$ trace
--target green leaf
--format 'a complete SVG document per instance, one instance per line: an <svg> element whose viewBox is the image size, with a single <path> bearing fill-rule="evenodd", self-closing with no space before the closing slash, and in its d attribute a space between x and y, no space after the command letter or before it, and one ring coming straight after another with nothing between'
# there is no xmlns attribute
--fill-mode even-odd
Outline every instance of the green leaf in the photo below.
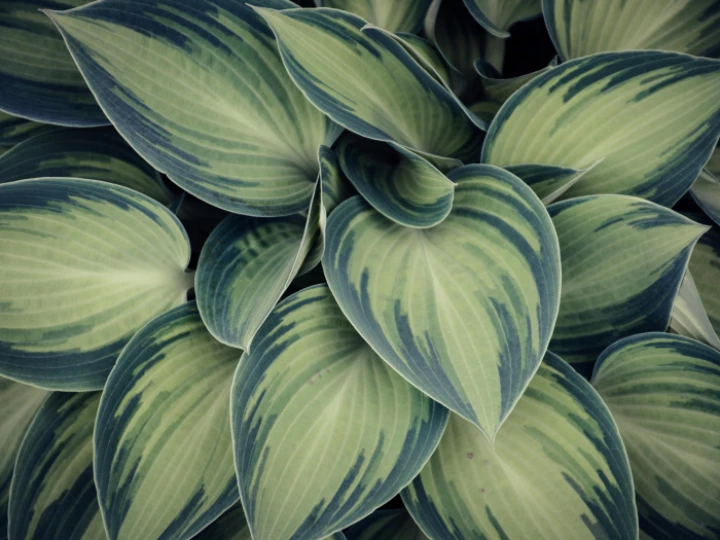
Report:
<svg viewBox="0 0 720 540"><path fill-rule="evenodd" d="M91 94L63 44L60 36L52 23L40 10L48 7L61 10L84 5L91 0L5 0L0 5L0 26L2 33L0 44L0 58L4 59L0 67L0 109L5 113L45 123L81 127L105 125L109 122Z"/></svg>
<svg viewBox="0 0 720 540"><path fill-rule="evenodd" d="M563 281L560 311L550 345L551 350L573 363L593 362L603 349L618 339L635 333L666 330L670 319L672 308L694 245L707 228L663 207L638 198L619 195L596 195L555 203L548 208L560 242Z"/></svg>
<svg viewBox="0 0 720 540"><path fill-rule="evenodd" d="M705 213L709 217L718 225L720 225L720 180L706 170L703 170L692 185L690 192L692 197L698 205Z"/></svg>
<svg viewBox="0 0 720 540"><path fill-rule="evenodd" d="M542 0L542 8L548 30L558 52L564 60L607 51L654 49L680 52L700 56L720 57L720 0L605 0L601 2L578 0Z"/></svg>
<svg viewBox="0 0 720 540"><path fill-rule="evenodd" d="M550 70L556 65L554 62L544 68L524 75L508 78L502 78L498 77L498 73L493 70L483 61L477 60L474 62L475 69L480 77L484 93L486 99L502 104L515 92L523 86L538 76Z"/></svg>
<svg viewBox="0 0 720 540"><path fill-rule="evenodd" d="M378 28L368 27L363 19L339 10L320 8L283 10L258 9L277 35L280 52L289 74L310 101L340 125L366 138L395 143L432 159L440 166L457 165L456 160L476 158L480 139L477 129L457 99L420 66L406 50L392 37Z"/></svg>
<svg viewBox="0 0 720 540"><path fill-rule="evenodd" d="M673 304L670 329L679 334L702 342L720 350L720 339L713 327L689 269L685 274L678 294Z"/></svg>
<svg viewBox="0 0 720 540"><path fill-rule="evenodd" d="M211 523L239 499L232 461L232 446L228 405L233 372L239 357L238 351L220 344L206 330L194 304L187 303L155 319L138 332L123 351L107 382L98 413L95 435L95 476L101 508L110 540L146 538L189 539Z"/></svg>
<svg viewBox="0 0 720 540"><path fill-rule="evenodd" d="M529 164L525 165L509 166L506 169L520 178L527 183L536 194L547 205L553 202L584 177L586 173L598 165L601 160L586 169L580 170L568 168L544 165Z"/></svg>
<svg viewBox="0 0 720 540"><path fill-rule="evenodd" d="M322 197L322 201L326 214L329 216L336 206L352 195L354 191L340 169L336 152L334 149L326 146L321 146L318 153L318 157L320 165L320 172L319 176L321 183Z"/></svg>
<svg viewBox="0 0 720 540"><path fill-rule="evenodd" d="M716 147L713 151L710 157L705 166L706 170L716 177L720 176L720 147Z"/></svg>
<svg viewBox="0 0 720 540"><path fill-rule="evenodd" d="M377 356L346 320L325 285L301 290L279 304L257 334L251 355L243 355L235 375L231 404L231 411L236 467L242 501L255 540L284 540L292 538L321 538L357 521L394 496L417 474L435 449L447 422L448 411L411 386Z"/></svg>
<svg viewBox="0 0 720 540"><path fill-rule="evenodd" d="M657 539L700 538L714 538L720 528L720 430L720 352L688 338L659 333L647 333L623 339L606 350L598 361L593 376L593 384L608 406L618 425L630 459L640 515L640 527L651 537Z"/></svg>
<svg viewBox="0 0 720 540"><path fill-rule="evenodd" d="M328 283L343 312L375 351L405 378L428 395L477 425L492 439L534 374L546 348L557 313L560 293L560 261L556 235L543 204L520 179L494 166L472 165L453 170L448 177L457 184L452 212L441 224L429 229L412 229L394 224L357 197L344 202L328 220L326 253L322 263Z"/></svg>
<svg viewBox="0 0 720 540"><path fill-rule="evenodd" d="M164 204L170 203L175 197L163 182L159 174L135 153L112 128L79 129L60 128L32 137L17 145L0 159L0 183L32 178L47 177L67 177L100 180L128 187L145 194Z"/></svg>
<svg viewBox="0 0 720 540"><path fill-rule="evenodd" d="M431 0L315 0L316 6L321 7L334 8L348 11L373 24L394 33L403 32L413 33L419 31Z"/></svg>
<svg viewBox="0 0 720 540"><path fill-rule="evenodd" d="M430 538L497 538L568 539L591 538L633 539L637 537L638 527L632 480L627 456L613 418L599 396L585 380L557 356L548 353L523 396L491 446L472 424L453 414L438 449L420 474L402 493L406 508Z"/></svg>
<svg viewBox="0 0 720 540"><path fill-rule="evenodd" d="M61 540L96 540L105 537L102 519L99 509L93 477L93 448L92 437L95 418L101 393L71 393L57 392L51 394L39 409L28 429L18 452L11 488L9 510L9 536L14 539L23 540L50 538Z"/></svg>
<svg viewBox="0 0 720 540"><path fill-rule="evenodd" d="M192 275L184 272L190 256L187 237L176 217L156 201L127 188L97 181L62 178L17 181L0 185L0 312L0 376L51 389L83 391L102 388L119 352L136 331L155 316L185 301L187 291L192 285Z"/></svg>
<svg viewBox="0 0 720 540"><path fill-rule="evenodd" d="M384 510L378 510L358 523L349 528L346 532L346 536L347 540L429 540L412 519L405 509L386 509Z"/></svg>
<svg viewBox="0 0 720 540"><path fill-rule="evenodd" d="M514 23L538 16L542 13L541 0L464 0L465 5L477 22L491 34L501 38L506 38L510 36L509 29Z"/></svg>
<svg viewBox="0 0 720 540"><path fill-rule="evenodd" d="M720 61L656 51L634 51L595 55L567 62L535 78L511 96L495 117L485 140L481 161L503 167L533 164L583 169L600 160L604 160L565 194L565 198L601 193L621 193L645 198L670 207L686 192L706 162L720 135Z"/></svg>
<svg viewBox="0 0 720 540"><path fill-rule="evenodd" d="M688 267L692 273L697 288L712 325L716 333L720 334L720 296L718 292L720 288L720 229L714 227L701 237L694 249Z"/></svg>
<svg viewBox="0 0 720 540"><path fill-rule="evenodd" d="M0 378L0 538L7 539L7 529L8 503L10 491L10 485L17 451L27 428L41 403L47 395L46 391L5 379Z"/></svg>
<svg viewBox="0 0 720 540"><path fill-rule="evenodd" d="M227 345L248 351L254 336L277 302L296 276L319 263L324 245L312 256L311 251L324 219L325 212L321 204L321 194L319 188L312 200L306 220L296 216L263 219L237 215L229 216L214 230L206 242L200 256L196 278L196 292L199 311L208 329L216 339Z"/></svg>
<svg viewBox="0 0 720 540"><path fill-rule="evenodd" d="M4 149L8 149L15 145L32 136L55 129L55 126L46 125L10 115L4 112L0 111L0 152Z"/></svg>
<svg viewBox="0 0 720 540"><path fill-rule="evenodd" d="M283 216L307 209L318 174L317 152L320 144L332 144L339 130L301 95L284 70L272 33L257 14L240 0L104 0L67 13L51 13L87 82L116 128L151 165L196 197L226 210L256 216ZM251 4L282 8L296 6L287 0L254 0Z"/></svg>
<svg viewBox="0 0 720 540"><path fill-rule="evenodd" d="M452 208L454 185L444 174L423 158L396 145L389 145L348 134L339 140L337 151L341 168L359 193L379 212L395 222L409 227L424 228L435 226L446 218Z"/></svg>
<svg viewBox="0 0 720 540"><path fill-rule="evenodd" d="M401 33L394 36L421 66L452 93L451 76L450 71L445 61L435 45L425 39L413 34Z"/></svg>
<svg viewBox="0 0 720 540"><path fill-rule="evenodd" d="M198 540L252 540L252 539L242 506L238 503L225 512L222 516L207 527L195 537Z"/></svg>

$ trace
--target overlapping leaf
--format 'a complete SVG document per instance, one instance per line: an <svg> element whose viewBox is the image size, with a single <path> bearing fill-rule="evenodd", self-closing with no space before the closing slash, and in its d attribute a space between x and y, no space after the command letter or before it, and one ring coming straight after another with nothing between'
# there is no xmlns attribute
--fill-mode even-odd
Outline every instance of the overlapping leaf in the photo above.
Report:
<svg viewBox="0 0 720 540"><path fill-rule="evenodd" d="M707 228L663 207L638 198L619 195L596 195L555 203L548 208L559 238L562 263L562 295L559 314L549 349L571 362L592 362L609 345L618 339L635 333L666 329L670 319L672 307L694 245Z"/></svg>
<svg viewBox="0 0 720 540"><path fill-rule="evenodd" d="M519 178L496 167L476 165L453 170L448 177L457 184L452 212L440 225L429 229L413 229L394 224L357 197L344 202L328 220L326 254L322 262L329 285L343 312L378 354L414 385L479 427L492 438L524 390L544 354L557 313L560 290L559 252L555 232L542 203Z"/></svg>
<svg viewBox="0 0 720 540"><path fill-rule="evenodd" d="M69 393L57 392L50 395L37 412L19 449L11 487L9 511L9 535L11 539L26 540L44 538L62 540L94 540L106 537L98 504L92 469L93 453L92 437L95 418L100 398L100 393Z"/></svg>
<svg viewBox="0 0 720 540"><path fill-rule="evenodd" d="M477 129L462 106L453 95L424 70L396 40L380 29L366 26L366 20L339 10L320 8L312 10L297 9L281 11L266 9L259 10L276 34L281 55L290 75L309 100L339 124L358 134L371 139L395 143L433 159L440 165L458 164L445 158L470 159L475 157L480 140Z"/></svg>
<svg viewBox="0 0 720 540"><path fill-rule="evenodd" d="M379 510L348 529L346 533L347 540L427 540L427 538L412 519L405 509L389 509L387 510Z"/></svg>
<svg viewBox="0 0 720 540"><path fill-rule="evenodd" d="M542 12L541 0L464 0L465 5L473 16L490 34L502 38L510 37L509 29L513 23L539 16Z"/></svg>
<svg viewBox="0 0 720 540"><path fill-rule="evenodd" d="M105 181L128 187L145 194L165 204L170 203L175 197L162 181L158 173L136 154L112 128L80 129L57 128L47 133L37 135L17 145L0 159L0 183L24 179L46 177L63 177L84 178Z"/></svg>
<svg viewBox="0 0 720 540"><path fill-rule="evenodd" d="M279 304L257 334L251 353L243 356L235 375L231 405L236 468L242 501L255 540L285 540L291 538L321 538L357 521L394 496L416 475L435 449L447 422L448 411L410 385L377 356L344 317L325 285L302 290Z"/></svg>
<svg viewBox="0 0 720 540"><path fill-rule="evenodd" d="M700 297L709 317L711 323L716 333L720 334L720 296L718 292L720 285L720 230L714 226L710 231L701 237L694 249L688 266L693 276Z"/></svg>
<svg viewBox="0 0 720 540"><path fill-rule="evenodd" d="M140 327L155 316L185 301L187 291L192 285L192 275L184 273L190 254L187 237L176 217L156 201L124 187L90 180L51 178L19 181L0 185L0 298L0 375L51 389L84 390L101 388L120 350Z"/></svg>
<svg viewBox="0 0 720 540"><path fill-rule="evenodd" d="M688 190L709 157L720 135L720 61L658 51L633 51L593 55L565 63L535 78L518 91L506 102L493 121L483 146L482 161L503 167L532 164L582 169L603 160L565 194L564 198L599 193L619 193L639 196L670 207Z"/></svg>
<svg viewBox="0 0 720 540"><path fill-rule="evenodd" d="M206 330L195 306L189 302L153 320L134 337L123 351L107 382L100 406L95 434L95 474L100 504L110 540L143 538L188 539L202 530L239 499L232 461L232 446L228 405L233 372L239 356L238 351L220 344Z"/></svg>
<svg viewBox="0 0 720 540"><path fill-rule="evenodd" d="M648 333L623 339L605 351L597 363L593 377L593 384L608 406L617 422L630 458L637 497L641 528L652 538L713 538L720 529L720 468L716 467L720 459L720 352L688 338L658 333Z"/></svg>
<svg viewBox="0 0 720 540"><path fill-rule="evenodd" d="M402 494L403 500L415 520L430 538L530 538L546 539L575 538L636 538L638 529L632 479L628 459L613 418L599 396L586 381L561 359L549 352L492 446L474 426L453 414L438 449L420 474Z"/></svg>
<svg viewBox="0 0 720 540"><path fill-rule="evenodd" d="M30 137L55 128L55 126L51 126L16 117L0 111L0 152L4 149L8 149Z"/></svg>
<svg viewBox="0 0 720 540"><path fill-rule="evenodd" d="M674 51L700 56L720 57L720 2L716 0L605 0L601 2L578 0L542 0L542 8L548 30L558 52L564 60L600 52L626 50L651 49Z"/></svg>
<svg viewBox="0 0 720 540"><path fill-rule="evenodd" d="M527 164L527 165L508 166L506 169L525 181L531 188L542 200L546 205L555 201L585 176L585 174L598 164L594 164L583 170L578 170L570 168L542 165Z"/></svg>
<svg viewBox="0 0 720 540"><path fill-rule="evenodd" d="M341 167L358 192L380 213L399 224L411 227L426 228L436 225L446 218L452 207L454 191L454 183L428 161L398 146L394 147L383 143L365 140L353 135L342 137L338 145L338 156Z"/></svg>
<svg viewBox="0 0 720 540"><path fill-rule="evenodd" d="M485 98L501 105L515 92L533 79L555 67L556 60L546 67L536 71L515 77L505 78L501 78L497 72L484 62L480 61L476 61L474 65L477 72L480 77Z"/></svg>
<svg viewBox="0 0 720 540"><path fill-rule="evenodd" d="M386 0L315 0L316 5L320 7L334 8L349 11L371 23L394 33L401 32L414 33L420 29L431 0L394 0L390 2Z"/></svg>
<svg viewBox="0 0 720 540"><path fill-rule="evenodd" d="M339 132L297 89L285 72L271 31L244 0L105 0L71 12L51 14L92 90L115 127L148 162L194 196L230 211L257 216L280 216L306 210L318 175L317 151L321 144L331 144ZM281 9L296 6L287 0L256 0L250 4Z"/></svg>
<svg viewBox="0 0 720 540"><path fill-rule="evenodd" d="M452 91L451 77L450 68L435 45L425 39L413 34L401 33L394 36L423 68L435 78L435 80L443 84L448 90Z"/></svg>
<svg viewBox="0 0 720 540"><path fill-rule="evenodd" d="M249 528L247 524L242 506L238 503L225 512L224 514L196 536L197 540L252 540Z"/></svg>
<svg viewBox="0 0 720 540"><path fill-rule="evenodd" d="M720 350L720 339L712 325L690 271L686 271L679 291L672 308L672 317L670 323L670 329L678 334L695 339Z"/></svg>
<svg viewBox="0 0 720 540"><path fill-rule="evenodd" d="M5 0L0 5L0 58L4 59L0 67L0 110L13 115L45 123L81 127L105 125L108 121L91 94L63 44L60 36L50 20L42 13L42 9L68 9L86 4L91 0Z"/></svg>
<svg viewBox="0 0 720 540"><path fill-rule="evenodd" d="M698 205L716 224L720 226L720 180L706 170L703 170L691 187L690 194Z"/></svg>
<svg viewBox="0 0 720 540"><path fill-rule="evenodd" d="M7 528L8 504L11 480L17 451L27 428L41 403L47 395L46 391L5 379L0 379L0 538L5 539L8 533Z"/></svg>

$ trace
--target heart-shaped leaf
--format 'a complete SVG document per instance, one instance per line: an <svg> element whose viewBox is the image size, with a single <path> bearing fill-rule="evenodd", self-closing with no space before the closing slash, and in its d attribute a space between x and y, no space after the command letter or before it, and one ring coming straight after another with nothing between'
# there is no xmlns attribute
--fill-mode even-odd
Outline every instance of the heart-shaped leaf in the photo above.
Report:
<svg viewBox="0 0 720 540"><path fill-rule="evenodd" d="M640 515L640 526L651 538L713 538L720 529L720 431L720 352L688 338L660 333L650 333L633 336L619 341L606 350L598 360L593 376L593 384L605 401L617 422L630 459Z"/></svg>
<svg viewBox="0 0 720 540"><path fill-rule="evenodd" d="M235 375L231 405L236 468L242 501L254 540L286 540L292 538L321 538L359 520L396 495L420 470L435 449L447 422L448 411L411 386L377 356L346 320L325 285L302 290L279 304L258 332L251 353L243 355Z"/></svg>
<svg viewBox="0 0 720 540"><path fill-rule="evenodd" d="M371 23L394 33L403 32L413 33L419 31L431 0L394 0L390 3L386 0L315 0L316 6L321 7L334 8L349 11Z"/></svg>
<svg viewBox="0 0 720 540"><path fill-rule="evenodd" d="M0 294L0 374L16 380L51 389L83 391L102 388L119 352L136 331L155 316L186 301L186 292L192 285L192 275L184 272L190 256L187 236L176 217L158 202L127 188L97 181L62 178L17 181L0 185Z"/></svg>
<svg viewBox="0 0 720 540"><path fill-rule="evenodd" d="M39 409L28 429L19 450L13 476L9 508L9 538L27 540L41 538L52 538L66 540L100 539L105 537L103 522L98 504L92 469L93 455L92 437L96 414L101 393L71 393L57 392L51 394Z"/></svg>
<svg viewBox="0 0 720 540"><path fill-rule="evenodd" d="M239 499L232 461L232 446L228 405L233 372L239 356L238 351L220 344L206 331L195 305L187 303L151 321L126 346L110 376L102 396L95 433L95 475L99 499L110 540L133 540L139 538L189 539L211 523Z"/></svg>
<svg viewBox="0 0 720 540"><path fill-rule="evenodd" d="M107 125L108 121L92 95L64 46L61 37L52 23L40 10L45 9L70 9L87 4L91 0L5 0L0 5L0 27L3 38L0 42L0 58L4 59L0 67L0 111L44 123L80 127Z"/></svg>
<svg viewBox="0 0 720 540"><path fill-rule="evenodd" d="M303 9L285 10L258 9L277 35L280 52L289 74L308 99L337 123L362 136L376 140L395 143L435 160L436 164L448 166L460 160L476 158L480 137L476 128L457 99L419 65L407 51L391 36L377 28L367 27L366 21L354 15L338 10L321 8L312 10Z"/></svg>
<svg viewBox="0 0 720 540"><path fill-rule="evenodd" d="M339 132L297 89L285 72L271 31L244 0L105 0L65 13L51 13L91 89L116 128L151 165L196 197L230 211L257 216L282 216L306 210L318 175L317 152L320 144L331 144ZM255 0L249 4L283 9L296 6L287 0Z"/></svg>
<svg viewBox="0 0 720 540"><path fill-rule="evenodd" d="M0 378L0 538L7 538L7 522L10 487L17 451L28 426L40 405L47 395L46 391L5 379Z"/></svg>
<svg viewBox="0 0 720 540"><path fill-rule="evenodd" d="M584 169L602 159L584 178L565 193L563 198L602 193L619 193L638 196L668 206L674 204L688 189L709 157L720 135L720 61L658 51L633 51L600 54L569 61L535 78L511 96L495 117L485 140L481 161L503 167L532 164Z"/></svg>
<svg viewBox="0 0 720 540"><path fill-rule="evenodd" d="M409 381L436 400L474 423L492 438L521 395L544 355L556 317L560 293L559 252L555 233L546 210L534 193L516 176L492 166L472 165L453 170L448 177L457 184L452 212L441 224L429 229L413 229L394 224L357 197L344 202L328 220L326 254L322 262L328 282L343 312L378 354Z"/></svg>
<svg viewBox="0 0 720 540"><path fill-rule="evenodd" d="M548 207L559 239L562 262L562 293L559 315L549 348L569 361L577 363L594 361L603 349L618 339L635 333L665 330L669 323L673 305L694 245L707 228L663 207L638 198L619 195L595 195L556 203Z"/></svg>
<svg viewBox="0 0 720 540"><path fill-rule="evenodd" d="M145 194L164 204L169 204L175 197L161 179L160 175L129 147L113 128L81 129L60 128L35 136L20 143L0 159L0 184L17 180L45 177L67 177L100 180L128 187Z"/></svg>
<svg viewBox="0 0 720 540"><path fill-rule="evenodd" d="M700 56L720 57L720 2L716 0L605 0L601 2L578 0L542 0L542 8L548 30L558 52L564 60L607 51L651 49L674 51Z"/></svg>
<svg viewBox="0 0 720 540"><path fill-rule="evenodd" d="M414 519L431 538L528 538L548 540L590 538L635 539L638 529L632 478L627 456L613 418L600 397L587 382L560 358L548 352L526 391L491 445L474 426L453 414L436 452L417 478L402 493L403 500Z"/></svg>

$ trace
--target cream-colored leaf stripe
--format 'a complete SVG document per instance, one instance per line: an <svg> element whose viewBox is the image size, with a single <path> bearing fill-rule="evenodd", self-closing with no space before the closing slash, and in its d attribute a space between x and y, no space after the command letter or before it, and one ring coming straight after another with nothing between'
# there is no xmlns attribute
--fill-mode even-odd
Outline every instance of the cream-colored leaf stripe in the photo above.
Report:
<svg viewBox="0 0 720 540"><path fill-rule="evenodd" d="M192 274L184 272L191 255L187 236L179 221L167 208L146 196L124 187L98 181L62 178L49 178L18 181L0 185L0 296L0 375L23 382L52 389L78 391L102 388L118 354L135 332L155 316L186 301L187 290L192 287Z"/></svg>
<svg viewBox="0 0 720 540"><path fill-rule="evenodd" d="M158 538L183 540L191 538L215 520L239 499L234 473L228 404L233 372L240 355L238 351L221 344L207 332L193 303L187 303L151 321L126 346L110 376L102 396L94 438L95 456L94 467L99 499L109 540L153 540Z"/></svg>
<svg viewBox="0 0 720 540"><path fill-rule="evenodd" d="M549 348L571 363L585 363L588 369L605 347L622 337L641 332L667 330L673 305L694 245L708 228L673 211L639 198L620 195L596 195L562 201L548 207L559 239L563 274L562 291L559 314Z"/></svg>
<svg viewBox="0 0 720 540"><path fill-rule="evenodd" d="M82 178L105 181L128 187L145 194L164 204L170 204L176 197L164 183L159 174L129 147L113 128L108 127L81 130L66 128L57 128L47 133L43 133L27 139L14 147L0 159L0 184L17 180L45 177L61 177Z"/></svg>
<svg viewBox="0 0 720 540"><path fill-rule="evenodd" d="M492 438L523 392L545 352L556 317L560 293L559 249L554 229L542 202L518 177L498 168L485 165L469 165L452 171L448 177L457 184L452 212L440 225L427 229L413 229L392 223L357 196L346 201L328 218L326 251L323 263L326 279L343 312L376 352L404 377L427 394L483 429Z"/></svg>
<svg viewBox="0 0 720 540"><path fill-rule="evenodd" d="M7 526L8 504L11 480L17 451L28 426L42 402L47 395L47 391L6 379L0 378L0 538L7 538Z"/></svg>
<svg viewBox="0 0 720 540"><path fill-rule="evenodd" d="M602 159L584 178L564 194L564 198L601 193L618 193L639 196L669 207L677 202L695 180L720 137L720 61L661 51L631 51L598 54L569 61L533 79L508 99L493 120L484 143L481 161L503 167L532 164L584 169Z"/></svg>
<svg viewBox="0 0 720 540"><path fill-rule="evenodd" d="M720 0L604 0L600 2L581 0L542 0L542 8L548 30L558 52L564 60L607 51L651 49L682 52L698 56L720 57Z"/></svg>
<svg viewBox="0 0 720 540"><path fill-rule="evenodd" d="M3 60L0 66L0 111L44 123L77 127L100 126L109 123L93 97L52 23L40 10L45 9L69 9L86 4L91 0L4 0L0 5L0 56Z"/></svg>
<svg viewBox="0 0 720 540"><path fill-rule="evenodd" d="M632 469L642 530L654 539L701 538L715 538L720 530L720 380L720 351L688 338L661 333L647 333L620 340L605 351L596 365L592 381L616 420L628 452Z"/></svg>
<svg viewBox="0 0 720 540"><path fill-rule="evenodd" d="M9 510L9 537L15 540L32 540L42 538L65 540L95 540L106 538L98 504L92 469L93 455L92 437L96 414L101 393L76 393L56 392L49 395L37 412L24 437L17 456L11 488Z"/></svg>
<svg viewBox="0 0 720 540"><path fill-rule="evenodd" d="M95 96L119 132L151 165L198 198L232 212L258 216L283 216L307 209L318 174L317 152L320 144L331 144L339 132L296 88L283 67L272 32L245 0L103 0L73 11L50 13ZM287 0L256 0L249 4L282 9L296 6Z"/></svg>
<svg viewBox="0 0 720 540"><path fill-rule="evenodd" d="M258 10L270 25L278 38L279 49L289 74L308 99L337 123L366 138L395 143L442 163L449 163L445 158L476 159L479 141L478 130L457 99L420 66L409 52L392 37L377 27L366 27L367 22L356 16L336 9L318 8L313 10L303 9L280 10L262 9Z"/></svg>
<svg viewBox="0 0 720 540"><path fill-rule="evenodd" d="M279 304L257 334L251 354L243 355L235 375L231 405L232 427L237 475L243 505L255 540L319 539L356 522L393 497L417 474L435 449L447 422L448 411L409 384L376 355L344 317L326 285L303 289Z"/></svg>
<svg viewBox="0 0 720 540"><path fill-rule="evenodd" d="M453 414L438 449L420 474L402 493L402 497L413 518L430 538L445 539L495 538L502 539L528 538L553 540L566 539L588 540L601 538L629 540L637 539L638 525L632 478L627 455L613 418L600 397L586 381L558 356L548 353L526 391L502 428L492 446L473 425Z"/></svg>

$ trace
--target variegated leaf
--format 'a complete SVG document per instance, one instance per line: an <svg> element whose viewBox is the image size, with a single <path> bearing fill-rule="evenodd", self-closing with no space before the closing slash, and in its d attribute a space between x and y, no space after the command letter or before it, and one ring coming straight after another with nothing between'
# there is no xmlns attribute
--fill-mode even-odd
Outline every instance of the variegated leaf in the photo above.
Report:
<svg viewBox="0 0 720 540"><path fill-rule="evenodd" d="M126 346L110 376L102 396L95 433L95 476L100 504L110 540L163 539L189 539L206 527L239 499L232 461L232 446L228 405L233 372L239 357L238 351L220 344L206 330L194 304L187 303L151 321Z"/></svg>
<svg viewBox="0 0 720 540"><path fill-rule="evenodd" d="M552 203L584 177L586 173L597 165L596 163L586 169L580 170L568 168L544 165L537 165L529 164L527 165L508 166L506 169L520 178L527 183L536 194L547 205Z"/></svg>
<svg viewBox="0 0 720 540"><path fill-rule="evenodd" d="M715 538L720 530L720 400L720 352L688 338L660 333L648 333L623 339L606 350L598 361L593 376L593 384L608 406L618 425L630 458L640 517L640 526L652 539Z"/></svg>
<svg viewBox="0 0 720 540"><path fill-rule="evenodd" d="M491 34L500 38L506 38L510 36L509 29L514 23L541 15L542 11L541 0L464 0L466 7L477 21Z"/></svg>
<svg viewBox="0 0 720 540"><path fill-rule="evenodd" d="M8 504L11 480L17 451L27 428L41 403L47 395L46 391L5 379L0 378L0 539L6 539L8 533L7 526Z"/></svg>
<svg viewBox="0 0 720 540"><path fill-rule="evenodd" d="M331 144L339 131L299 92L285 72L271 31L244 0L104 0L70 12L51 14L89 85L117 129L148 162L194 196L227 210L255 216L280 216L302 211L308 206L318 174L317 152L320 144ZM283 9L296 6L287 0L254 0L249 4Z"/></svg>
<svg viewBox="0 0 720 540"><path fill-rule="evenodd" d="M316 6L321 7L334 8L348 11L375 25L394 33L403 32L414 33L420 29L431 0L315 0Z"/></svg>
<svg viewBox="0 0 720 540"><path fill-rule="evenodd" d="M694 249L688 266L693 275L694 281L715 332L720 334L720 294L717 293L720 289L720 229L714 227L701 237Z"/></svg>
<svg viewBox="0 0 720 540"><path fill-rule="evenodd" d="M339 141L337 150L340 164L344 172L360 194L379 212L390 219L402 225L418 228L428 228L436 225L446 218L452 207L454 192L454 183L435 167L424 159L398 145L391 146L381 142L365 140L352 134L348 134Z"/></svg>
<svg viewBox="0 0 720 540"><path fill-rule="evenodd" d="M476 158L480 139L477 129L459 101L418 64L410 54L394 38L378 28L366 26L366 21L354 15L338 10L320 8L285 10L258 9L277 35L280 52L289 74L310 101L340 125L369 139L395 143L432 159L441 166L457 165L457 160Z"/></svg>
<svg viewBox="0 0 720 540"><path fill-rule="evenodd" d="M127 188L97 181L62 178L17 181L0 185L0 292L0 375L45 388L80 391L101 388L120 351L134 333L153 317L185 301L187 290L192 287L193 275L184 272L190 256L187 237L177 218L158 202Z"/></svg>
<svg viewBox="0 0 720 540"><path fill-rule="evenodd" d="M423 68L429 73L439 82L452 92L451 76L450 69L435 45L425 39L413 34L402 33L393 35Z"/></svg>
<svg viewBox="0 0 720 540"><path fill-rule="evenodd" d="M720 57L720 0L605 0L598 2L579 0L542 0L542 8L548 30L558 52L564 60L607 51L654 49L680 52L700 56Z"/></svg>
<svg viewBox="0 0 720 540"><path fill-rule="evenodd" d="M720 176L720 147L716 147L713 151L712 154L706 164L705 169L717 178Z"/></svg>
<svg viewBox="0 0 720 540"><path fill-rule="evenodd" d="M708 170L703 170L693 184L690 190L690 194L695 201L705 213L709 217L720 227L720 181L712 174Z"/></svg>
<svg viewBox="0 0 720 540"><path fill-rule="evenodd" d="M681 54L653 51L634 51L593 55L565 63L535 78L511 96L495 117L485 140L481 161L503 167L534 164L583 169L602 159L600 163L565 194L565 198L598 193L619 193L639 196L667 206L674 204L688 189L709 157L720 135L720 61L692 57Z"/></svg>
<svg viewBox="0 0 720 540"><path fill-rule="evenodd" d="M325 211L321 203L321 188L319 183L305 219L299 216L263 219L243 216L229 216L211 234L201 251L196 278L196 292L199 311L210 332L221 342L247 351L255 334L292 281L299 273L315 266L322 256L323 241L319 238L321 225L325 220ZM320 251L312 255L313 242L321 242Z"/></svg>
<svg viewBox="0 0 720 540"><path fill-rule="evenodd" d="M219 518L201 532L195 538L198 540L252 540L252 539L242 506L238 503L227 511Z"/></svg>
<svg viewBox="0 0 720 540"><path fill-rule="evenodd" d="M37 135L17 145L0 159L0 183L32 178L49 177L63 177L84 178L105 181L128 187L145 194L165 204L170 203L176 197L163 182L159 174L132 150L117 133L113 128L78 129L58 128L46 133Z"/></svg>
<svg viewBox="0 0 720 540"><path fill-rule="evenodd" d="M428 538L420 529L404 508L398 509L378 510L358 523L349 528L346 532L346 536L347 540L428 540Z"/></svg>
<svg viewBox="0 0 720 540"><path fill-rule="evenodd" d="M681 335L695 339L720 350L720 339L713 327L689 269L685 274L678 294L673 304L672 315L669 326L671 330Z"/></svg>
<svg viewBox="0 0 720 540"><path fill-rule="evenodd" d="M638 526L632 478L625 450L613 418L600 397L587 382L560 358L548 352L533 380L495 440L493 447L475 427L458 416L452 415L438 449L420 474L401 495L411 514L430 538L447 539L493 538L572 539L594 539L601 538L630 540L637 537Z"/></svg>
<svg viewBox="0 0 720 540"><path fill-rule="evenodd" d="M90 0L4 0L0 5L0 56L3 60L0 66L0 110L9 114L45 123L81 127L105 125L108 121L91 94L63 44L60 36L52 23L40 10L47 9L63 10L87 4Z"/></svg>
<svg viewBox="0 0 720 540"><path fill-rule="evenodd" d="M447 422L448 411L410 385L377 356L346 320L325 285L302 290L279 304L257 334L251 353L243 356L236 372L232 394L231 409L236 468L242 501L254 540L286 540L292 538L321 538L357 521L394 496L417 474L435 449Z"/></svg>
<svg viewBox="0 0 720 540"><path fill-rule="evenodd" d="M508 78L501 78L498 73L483 61L476 60L474 64L475 68L480 78L482 85L485 99L491 100L502 105L511 95L533 79L555 67L555 62L542 69L524 75Z"/></svg>
<svg viewBox="0 0 720 540"><path fill-rule="evenodd" d="M668 326L674 301L680 286L693 246L708 227L696 223L673 211L639 198L620 195L597 195L567 200L548 207L559 239L562 262L562 294L559 314L550 345L551 350L572 363L594 362L603 349L618 339L636 333L651 331L664 331Z"/></svg>
<svg viewBox="0 0 720 540"><path fill-rule="evenodd" d="M344 202L328 220L326 253L323 262L326 278L343 312L379 355L416 387L470 421L493 438L532 377L546 349L556 316L560 293L559 251L553 226L542 203L522 181L506 171L487 165L472 165L453 170L448 177L457 184L452 212L441 224L429 229L413 229L394 224L357 197Z"/></svg>
<svg viewBox="0 0 720 540"><path fill-rule="evenodd" d="M92 437L96 414L101 393L69 393L57 392L51 394L39 409L28 429L18 452L11 488L9 510L9 537L14 540L50 539L55 540L99 540L106 537L98 504L92 469L93 455Z"/></svg>
<svg viewBox="0 0 720 540"><path fill-rule="evenodd" d="M10 115L4 112L0 111L0 152L4 149L8 149L30 137L48 131L55 129L55 126L48 125L35 122Z"/></svg>

